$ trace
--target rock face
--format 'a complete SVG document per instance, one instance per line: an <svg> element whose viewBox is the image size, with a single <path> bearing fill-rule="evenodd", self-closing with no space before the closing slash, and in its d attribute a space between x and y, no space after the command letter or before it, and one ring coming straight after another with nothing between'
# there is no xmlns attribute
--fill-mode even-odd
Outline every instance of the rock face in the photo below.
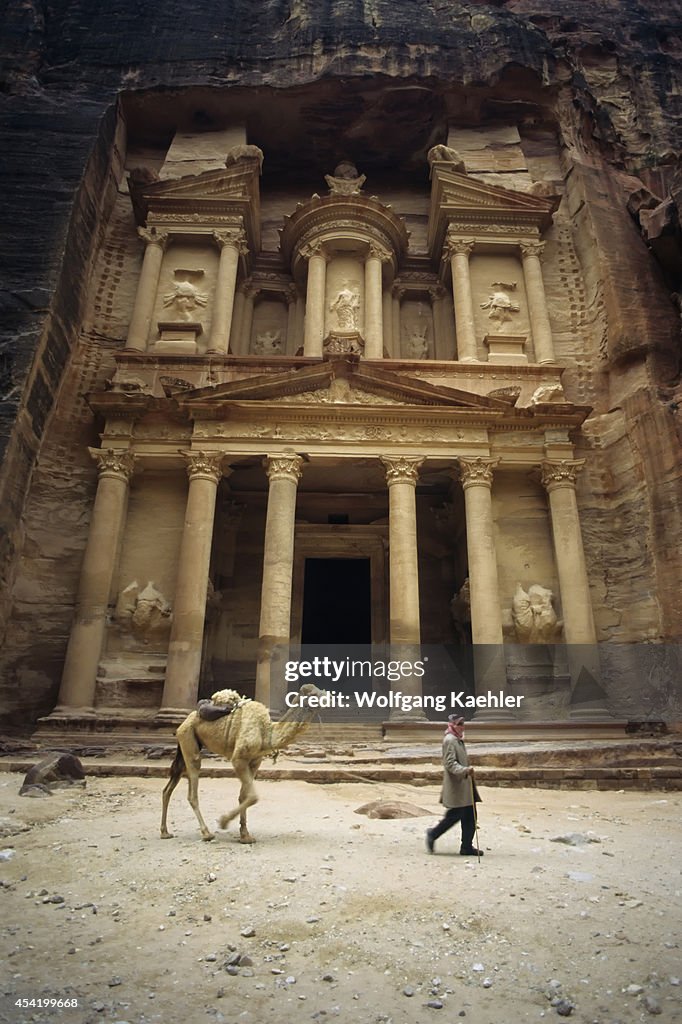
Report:
<svg viewBox="0 0 682 1024"><path fill-rule="evenodd" d="M3 323L0 344L0 627L5 725L21 727L54 705L70 625L96 480L85 445L98 445L99 424L83 397L102 385L125 338L135 289L128 279L139 258L123 171L135 159L147 176L198 173L192 149L167 151L178 128L189 136L245 123L249 141L266 151L263 182L274 194L290 176L313 191L342 158L356 162L374 188L390 173L410 182L423 173L433 146L451 147L478 180L529 190L532 182L563 195L565 251L549 273L548 290L560 295L576 264L584 290L571 296L554 335L587 339L578 353L569 354L562 382L568 400L594 409L575 444L589 459L577 494L600 640L661 642L682 640L679 410L680 300L681 287L679 154L679 4L607 0L585 9L567 0L426 3L380 0L351 3L242 3L147 6L114 0L103 13L97 6L56 0L48 13L35 1L12 7L1 31L5 73L1 111L4 186L0 198ZM263 227L274 239L279 221L275 207ZM480 146L475 132L483 126L487 142ZM409 226L418 234L420 212Z"/></svg>

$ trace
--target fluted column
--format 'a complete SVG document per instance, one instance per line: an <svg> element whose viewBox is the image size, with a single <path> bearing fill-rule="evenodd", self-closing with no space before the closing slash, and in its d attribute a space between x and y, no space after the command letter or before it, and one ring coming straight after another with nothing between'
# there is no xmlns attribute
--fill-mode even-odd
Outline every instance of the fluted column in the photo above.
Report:
<svg viewBox="0 0 682 1024"><path fill-rule="evenodd" d="M308 245L302 250L302 254L308 261L308 270L304 335L304 356L321 357L323 353L325 318L326 272L327 258L321 244Z"/></svg>
<svg viewBox="0 0 682 1024"><path fill-rule="evenodd" d="M499 583L492 508L492 492L493 470L498 460L486 458L460 458L459 463L461 483L464 491L472 637L474 648L474 666L477 695L484 695L489 691L496 696L506 691L506 671L503 642L502 621L499 596ZM476 711L475 718L496 720L510 718L510 712L503 707Z"/></svg>
<svg viewBox="0 0 682 1024"><path fill-rule="evenodd" d="M267 457L265 461L269 484L264 546L258 660L255 698L269 707L272 699L270 673L274 649L279 645L287 646L290 638L290 628L295 517L297 488L302 472L303 459L294 453Z"/></svg>
<svg viewBox="0 0 682 1024"><path fill-rule="evenodd" d="M560 591L565 640L569 644L595 644L596 635L576 497L576 476L584 464L583 460L560 460L542 462L542 481L548 495L555 555Z"/></svg>
<svg viewBox="0 0 682 1024"><path fill-rule="evenodd" d="M474 247L474 241L470 239L459 239L448 235L444 249L444 255L450 262L453 286L453 297L456 327L457 349L457 360L463 362L478 362L474 309L470 276L469 257Z"/></svg>
<svg viewBox="0 0 682 1024"><path fill-rule="evenodd" d="M378 359L383 358L383 305L382 282L382 263L390 259L389 253L379 246L370 244L365 263L365 310L364 337L365 343L364 354L365 358Z"/></svg>
<svg viewBox="0 0 682 1024"><path fill-rule="evenodd" d="M138 283L135 302L127 336L126 349L136 351L146 351L150 334L164 251L169 238L169 232L159 232L154 228L138 228L138 234L146 243L142 267Z"/></svg>
<svg viewBox="0 0 682 1024"><path fill-rule="evenodd" d="M245 232L241 229L214 231L213 236L220 248L220 255L213 307L211 339L209 353L227 354L228 350L235 296L236 284L240 255L247 253Z"/></svg>
<svg viewBox="0 0 682 1024"><path fill-rule="evenodd" d="M519 243L523 264L524 277L536 362L541 363L552 363L555 359L554 349L541 266L541 257L544 247L544 243L537 241Z"/></svg>
<svg viewBox="0 0 682 1024"><path fill-rule="evenodd" d="M67 650L56 712L78 708L91 711L94 703L97 671L104 643L107 611L111 597L111 590L126 513L130 479L132 474L134 458L130 451L102 450L89 449L98 464L99 479L81 572L73 624Z"/></svg>
<svg viewBox="0 0 682 1024"><path fill-rule="evenodd" d="M165 683L159 717L172 719L196 705L201 664L209 570L217 489L221 476L222 453L185 452L189 483L184 526L180 549L173 608L173 620L169 644Z"/></svg>
<svg viewBox="0 0 682 1024"><path fill-rule="evenodd" d="M416 486L419 469L424 461L424 457L382 457L389 491L389 575L391 660L412 663L419 659L421 635L420 624L416 500ZM408 672L397 684L392 682L392 689L411 695L421 695L421 679ZM422 711L401 712L395 708L390 715L392 719L425 717Z"/></svg>

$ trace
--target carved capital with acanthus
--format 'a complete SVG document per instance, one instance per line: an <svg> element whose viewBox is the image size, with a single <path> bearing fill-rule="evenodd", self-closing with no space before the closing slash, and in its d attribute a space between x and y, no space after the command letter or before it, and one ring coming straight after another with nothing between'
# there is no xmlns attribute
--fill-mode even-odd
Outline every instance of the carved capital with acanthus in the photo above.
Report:
<svg viewBox="0 0 682 1024"><path fill-rule="evenodd" d="M534 257L541 260L545 246L544 242L536 240L529 240L519 242L519 248L523 259Z"/></svg>
<svg viewBox="0 0 682 1024"><path fill-rule="evenodd" d="M306 243L300 247L300 254L305 260L310 261L311 258L316 257L322 258L327 262L329 257L322 242L316 241Z"/></svg>
<svg viewBox="0 0 682 1024"><path fill-rule="evenodd" d="M293 454L289 455L284 454L280 455L268 456L264 460L264 466L270 482L276 479L289 479L297 485L302 475L303 458L299 455Z"/></svg>
<svg viewBox="0 0 682 1024"><path fill-rule="evenodd" d="M130 449L118 450L110 448L106 449L100 449L88 448L91 457L97 462L99 478L108 477L117 477L128 482L132 475L134 466L135 456Z"/></svg>
<svg viewBox="0 0 682 1024"><path fill-rule="evenodd" d="M458 459L459 474L463 489L473 486L485 486L491 489L493 480L493 469L497 466L499 459L478 457L474 458L462 458Z"/></svg>
<svg viewBox="0 0 682 1024"><path fill-rule="evenodd" d="M244 256L248 254L248 249L246 235L242 228L230 228L213 231L212 236L221 250L226 246L234 248L239 254Z"/></svg>
<svg viewBox="0 0 682 1024"><path fill-rule="evenodd" d="M199 478L209 480L217 484L224 475L222 468L222 462L225 455L221 452L182 451L187 463L186 469L190 481Z"/></svg>
<svg viewBox="0 0 682 1024"><path fill-rule="evenodd" d="M578 474L584 466L585 460L559 460L555 462L549 461L543 461L541 465L541 476L542 484L549 493L559 487L566 487L575 488Z"/></svg>
<svg viewBox="0 0 682 1024"><path fill-rule="evenodd" d="M391 259L391 253L384 247L375 242L370 242L368 247L367 258L377 259L383 263L389 262Z"/></svg>
<svg viewBox="0 0 682 1024"><path fill-rule="evenodd" d="M242 292L246 299L254 299L262 290L259 284L258 284L251 278L247 278L239 287L239 291Z"/></svg>
<svg viewBox="0 0 682 1024"><path fill-rule="evenodd" d="M426 457L418 456L414 457L410 456L388 457L381 456L380 460L385 468L387 483L389 487L396 484L409 484L416 486L419 470Z"/></svg>
<svg viewBox="0 0 682 1024"><path fill-rule="evenodd" d="M468 258L471 254L475 246L475 240L459 238L451 234L447 234L443 249L443 259L450 259L457 255L463 255Z"/></svg>
<svg viewBox="0 0 682 1024"><path fill-rule="evenodd" d="M157 245L164 251L170 237L170 232L166 231L158 231L155 227L147 228L138 227L137 232L139 237L148 245Z"/></svg>

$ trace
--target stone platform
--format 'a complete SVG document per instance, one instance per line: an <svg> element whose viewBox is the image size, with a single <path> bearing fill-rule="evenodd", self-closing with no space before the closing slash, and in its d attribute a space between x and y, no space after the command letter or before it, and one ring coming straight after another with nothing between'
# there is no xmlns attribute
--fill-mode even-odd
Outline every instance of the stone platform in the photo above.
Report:
<svg viewBox="0 0 682 1024"><path fill-rule="evenodd" d="M660 738L609 740L585 739L579 740L480 742L468 747L481 786L618 790L682 790L682 737L674 735ZM387 744L383 742L331 742L313 727L307 741L280 754L276 762L266 759L257 777L270 780L301 780L318 784L366 782L401 784L412 787L437 785L441 782L440 735L434 743ZM158 737L157 742L141 750L109 745L76 748L88 777L148 777L165 779L176 747L171 737ZM51 748L44 744L9 742L0 756L0 772L26 773ZM205 754L201 773L207 777L234 778L232 766L217 756Z"/></svg>

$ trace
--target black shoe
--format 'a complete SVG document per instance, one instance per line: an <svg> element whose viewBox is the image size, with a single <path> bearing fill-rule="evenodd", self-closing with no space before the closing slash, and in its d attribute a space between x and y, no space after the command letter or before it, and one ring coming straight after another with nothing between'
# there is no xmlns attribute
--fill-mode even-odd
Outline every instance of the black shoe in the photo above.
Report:
<svg viewBox="0 0 682 1024"><path fill-rule="evenodd" d="M480 857L484 856L484 852L475 848L473 846L469 847L460 847L460 856L473 856Z"/></svg>
<svg viewBox="0 0 682 1024"><path fill-rule="evenodd" d="M433 854L434 850L434 841L431 830L427 829L425 838L426 842L426 846L428 853Z"/></svg>

